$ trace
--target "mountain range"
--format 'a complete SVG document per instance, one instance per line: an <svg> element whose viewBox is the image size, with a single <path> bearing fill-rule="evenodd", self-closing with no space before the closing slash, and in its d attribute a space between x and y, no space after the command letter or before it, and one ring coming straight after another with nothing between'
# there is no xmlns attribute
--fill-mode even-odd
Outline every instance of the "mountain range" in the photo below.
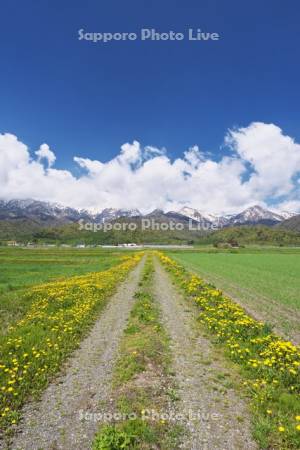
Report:
<svg viewBox="0 0 300 450"><path fill-rule="evenodd" d="M29 199L23 200L14 199L12 200L0 200L0 220L17 222L27 220L37 225L52 226L58 226L66 224L75 223L81 220L88 222L102 223L115 220L119 218L139 218L143 217L150 218L159 218L160 222L164 218L168 221L172 220L184 223L188 223L191 218L193 222L199 223L205 227L220 228L243 225L274 225L279 224L296 216L296 213L284 212L275 212L264 208L258 205L252 206L236 214L220 216L186 206L182 207L179 211L172 211L166 212L157 209L148 214L143 215L138 209L124 209L106 208L98 212L92 212L86 209L77 209L63 206L58 204Z"/></svg>

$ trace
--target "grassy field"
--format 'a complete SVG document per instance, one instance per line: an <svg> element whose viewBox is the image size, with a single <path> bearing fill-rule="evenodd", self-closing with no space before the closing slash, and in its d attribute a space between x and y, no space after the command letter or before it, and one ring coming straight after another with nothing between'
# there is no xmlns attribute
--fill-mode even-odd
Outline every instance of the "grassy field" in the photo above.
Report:
<svg viewBox="0 0 300 450"><path fill-rule="evenodd" d="M123 251L105 251L101 249L91 249L87 250L83 249L26 249L0 248L0 299L1 321L1 329L0 334L6 333L8 326L22 317L26 312L30 306L30 302L25 302L21 295L28 287L42 283L56 280L71 276L82 275L86 273L100 271L108 269L119 262L124 255Z"/></svg>
<svg viewBox="0 0 300 450"><path fill-rule="evenodd" d="M209 250L193 252L169 252L170 255L190 270L200 275L238 301L253 315L270 323L277 329L286 335L298 341L300 332L299 318L300 314L300 253L299 249L277 249L272 248L263 250L255 249L243 249L234 253L228 252L209 252Z"/></svg>

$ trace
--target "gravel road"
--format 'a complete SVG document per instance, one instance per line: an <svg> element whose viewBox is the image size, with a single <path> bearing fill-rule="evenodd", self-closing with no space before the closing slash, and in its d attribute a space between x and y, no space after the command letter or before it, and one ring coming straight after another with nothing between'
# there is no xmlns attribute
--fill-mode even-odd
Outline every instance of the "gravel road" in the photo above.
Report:
<svg viewBox="0 0 300 450"><path fill-rule="evenodd" d="M0 447L16 450L59 450L86 450L90 448L93 437L99 426L96 420L86 420L80 412L96 414L101 412L101 406L108 402L111 388L110 384L111 380L113 364L117 357L119 340L123 333L129 313L134 301L133 296L137 288L143 265L143 260L129 275L127 280L119 286L118 290L109 301L90 333L83 341L79 349L74 352L64 368L63 373L45 391L40 401L27 404L23 410L23 417L13 441L9 447Z"/></svg>
<svg viewBox="0 0 300 450"><path fill-rule="evenodd" d="M46 389L39 402L33 402L26 405L23 410L23 418L9 447L0 445L0 449L21 450L89 450L94 436L100 425L96 415L105 412L102 408L110 408L112 390L111 383L113 367L118 355L118 348L134 299L144 262L143 260L130 274L127 280L119 286L116 294L112 296L92 330L65 365L60 376ZM171 347L173 358L173 368L179 390L180 399L176 410L185 416L184 423L188 429L181 448L187 450L254 450L258 448L251 438L249 417L245 401L239 396L235 388L236 379L232 377L231 369L221 354L202 333L201 326L196 322L197 308L183 298L156 257L153 292L162 310L162 320L171 339Z"/></svg>

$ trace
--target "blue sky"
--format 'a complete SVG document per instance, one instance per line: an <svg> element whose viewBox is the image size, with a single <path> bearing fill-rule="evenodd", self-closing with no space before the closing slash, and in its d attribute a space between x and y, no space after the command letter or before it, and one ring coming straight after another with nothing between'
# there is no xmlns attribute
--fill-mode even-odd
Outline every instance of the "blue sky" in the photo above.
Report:
<svg viewBox="0 0 300 450"><path fill-rule="evenodd" d="M274 123L287 135L300 142L299 106L300 102L299 80L300 76L299 48L300 44L300 3L294 0L239 1L235 0L141 1L118 1L102 2L98 0L32 1L3 0L1 4L0 52L2 61L0 75L0 132L12 133L29 146L31 153L45 141L56 154L56 167L78 172L73 155L107 162L117 155L122 144L138 140L141 144L167 148L170 159L180 157L187 148L197 145L218 160L228 152L222 144L228 129L250 126L252 122ZM191 42L187 40L175 42L143 42L139 40L131 42L92 43L78 40L78 32L81 28L94 32L138 32L142 28L154 28L160 32L172 30L185 33L190 28L219 33L221 38L214 42Z"/></svg>

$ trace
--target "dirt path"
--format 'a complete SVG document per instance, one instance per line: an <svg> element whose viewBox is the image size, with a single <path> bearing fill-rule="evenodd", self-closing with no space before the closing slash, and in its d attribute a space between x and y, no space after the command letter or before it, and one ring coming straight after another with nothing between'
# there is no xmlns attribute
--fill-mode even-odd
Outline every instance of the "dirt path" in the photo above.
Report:
<svg viewBox="0 0 300 450"><path fill-rule="evenodd" d="M233 381L227 363L206 338L200 334L200 329L195 320L196 310L183 299L171 282L169 276L156 259L155 268L154 293L161 306L164 323L171 338L171 344L174 361L174 370L178 377L179 394L181 398L179 411L190 418L187 422L189 433L182 448L190 450L250 450L258 448L251 437L248 413L245 403L237 394L232 385ZM197 414L200 418L193 420Z"/></svg>
<svg viewBox="0 0 300 450"><path fill-rule="evenodd" d="M143 264L143 260L130 274L128 278L119 288L116 294L112 297L88 336L69 360L63 374L47 388L42 397L40 402L26 405L23 411L23 419L18 429L18 433L12 442L11 449L34 450L58 449L69 450L86 450L90 448L93 437L99 426L96 420L81 420L80 411L95 413L101 413L101 405L105 402L109 401L110 383L113 364L117 356L118 343L123 331L133 303L133 296L137 288Z"/></svg>

